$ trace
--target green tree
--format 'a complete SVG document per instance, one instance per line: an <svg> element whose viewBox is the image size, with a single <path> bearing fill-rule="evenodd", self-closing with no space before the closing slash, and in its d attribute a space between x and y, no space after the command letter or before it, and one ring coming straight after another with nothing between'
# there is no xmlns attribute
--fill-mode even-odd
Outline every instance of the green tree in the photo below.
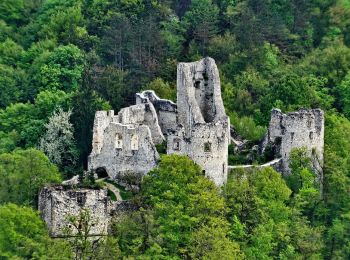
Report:
<svg viewBox="0 0 350 260"><path fill-rule="evenodd" d="M0 93L1 97L0 102L0 108L4 108L12 103L15 103L23 100L23 93L24 95L23 87L26 83L26 76L24 71L20 69L16 69L8 65L0 64Z"/></svg>
<svg viewBox="0 0 350 260"><path fill-rule="evenodd" d="M92 131L94 120L95 112L99 110L107 110L111 109L110 104L105 100L95 91L93 87L95 82L92 79L92 75L86 72L84 75L82 84L79 90L75 92L72 98L72 102L73 106L71 119L74 124L74 136L76 137L76 141L79 148L80 162L83 162L84 167L88 166L87 165L87 158L92 148Z"/></svg>
<svg viewBox="0 0 350 260"><path fill-rule="evenodd" d="M17 144L22 147L33 147L38 145L39 140L43 133L45 124L48 120L48 118L56 108L61 107L68 110L72 95L66 93L62 91L43 91L38 94L35 100L34 104L28 103L19 103L13 104L0 111L0 131L7 133L12 133L14 132L19 136Z"/></svg>
<svg viewBox="0 0 350 260"><path fill-rule="evenodd" d="M52 259L52 257L59 259L68 259L72 256L67 244L65 243L51 241L44 223L40 218L38 213L31 208L22 206L18 206L14 204L6 204L0 206L0 257L7 259Z"/></svg>
<svg viewBox="0 0 350 260"><path fill-rule="evenodd" d="M119 109L127 105L130 101L129 99L132 94L130 93L135 89L127 87L128 81L128 72L119 69L114 66L107 66L102 69L100 68L96 70L103 70L99 72L101 73L96 73L99 79L95 80L94 88L104 99L108 100L112 107L116 109Z"/></svg>
<svg viewBox="0 0 350 260"><path fill-rule="evenodd" d="M176 93L175 86L171 85L167 82L165 82L160 78L156 78L144 87L145 90L154 90L157 95L161 98L166 99L168 99L174 102L176 102Z"/></svg>
<svg viewBox="0 0 350 260"><path fill-rule="evenodd" d="M83 209L76 215L70 215L67 220L69 224L72 228L68 227L64 230L66 236L72 237L68 241L76 259L97 259L101 260L106 259L105 256L109 259L120 259L120 253L116 239L112 237L106 237L95 240L95 239L91 237L91 228L96 224L92 219L91 212L87 209Z"/></svg>
<svg viewBox="0 0 350 260"><path fill-rule="evenodd" d="M56 164L59 168L61 170L66 173L68 178L75 173L74 169L78 156L78 152L75 146L75 142L73 134L74 130L73 126L70 122L70 118L72 113L70 109L67 113L60 108L56 111L55 111L49 119L49 122L45 125L46 131L40 140L39 147L48 157L52 163Z"/></svg>
<svg viewBox="0 0 350 260"><path fill-rule="evenodd" d="M15 67L19 65L20 64L19 62L22 57L24 51L23 48L12 40L8 38L5 41L0 44L0 63Z"/></svg>
<svg viewBox="0 0 350 260"><path fill-rule="evenodd" d="M298 210L289 206L291 191L283 180L282 176L271 168L264 168L266 169L247 171L244 170L235 172L224 188L224 194L228 208L227 217L231 224L232 238L241 241L242 250L245 252L248 258L280 258L319 257L323 246L321 238L321 228L315 228L311 227L308 221L302 216Z"/></svg>
<svg viewBox="0 0 350 260"><path fill-rule="evenodd" d="M339 98L339 104L340 112L342 112L349 120L350 118L350 72L347 73L347 74L341 82L337 87L336 90L338 94Z"/></svg>
<svg viewBox="0 0 350 260"><path fill-rule="evenodd" d="M187 158L175 155L163 157L158 167L150 172L144 179L141 185L141 196L150 209L138 211L133 219L128 218L119 226L124 227L119 229L120 249L128 255L150 255L160 257L180 258L184 257L205 258L209 259L221 250L227 253L228 259L238 259L243 257L236 242L228 240L228 224L224 218L225 206L223 198L219 194L219 190L214 183L204 176L199 166Z"/></svg>
<svg viewBox="0 0 350 260"><path fill-rule="evenodd" d="M56 166L49 162L48 158L40 151L33 149L26 150L17 150L11 153L6 153L0 154L0 174L1 178L0 200L1 203L11 202L19 204L33 205L37 205L37 196L39 191L45 184L58 183L61 181L61 176Z"/></svg>
<svg viewBox="0 0 350 260"><path fill-rule="evenodd" d="M183 20L185 24L184 26L188 27L188 35L194 40L198 42L199 46L199 50L202 55L206 55L206 49L208 45L210 39L214 37L218 30L218 21L219 9L213 1L209 0L192 0L188 11L185 14Z"/></svg>
<svg viewBox="0 0 350 260"><path fill-rule="evenodd" d="M0 8L0 19L6 21L4 22L15 24L19 22L25 18L24 15L24 11L25 5L23 0L13 0L15 1L7 0L3 0L5 1L1 1Z"/></svg>
<svg viewBox="0 0 350 260"><path fill-rule="evenodd" d="M288 176L286 176L286 181L289 187L294 193L298 193L299 190L304 187L311 187L315 182L316 177L313 173L311 167L311 158L307 155L307 150L304 146L303 148L297 148L292 150L290 156L289 162L289 166L291 170L291 174Z"/></svg>
<svg viewBox="0 0 350 260"><path fill-rule="evenodd" d="M68 92L74 91L78 88L82 75L84 62L83 55L79 48L73 45L69 45L65 46L61 46L57 48L52 52L48 58L47 63L41 67L40 74L40 81L43 89L58 90L62 90Z"/></svg>
<svg viewBox="0 0 350 260"><path fill-rule="evenodd" d="M325 149L324 182L323 197L326 209L324 213L325 214L324 218L325 223L330 224L334 218L346 213L350 208L350 200L348 194L348 188L350 184L350 161L349 159L350 143L349 139L346 134L350 128L350 121L340 115L334 114L327 114L325 123L327 131L325 131Z"/></svg>
<svg viewBox="0 0 350 260"><path fill-rule="evenodd" d="M334 219L332 225L329 229L327 233L326 239L327 241L327 245L329 249L326 253L326 256L330 259L344 259L349 256L350 252L350 215L349 213L341 215L340 218Z"/></svg>

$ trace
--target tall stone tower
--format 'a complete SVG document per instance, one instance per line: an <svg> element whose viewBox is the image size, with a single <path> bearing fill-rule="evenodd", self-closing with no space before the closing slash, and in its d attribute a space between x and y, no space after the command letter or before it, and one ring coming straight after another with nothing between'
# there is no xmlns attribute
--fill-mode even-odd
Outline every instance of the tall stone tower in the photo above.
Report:
<svg viewBox="0 0 350 260"><path fill-rule="evenodd" d="M228 148L230 137L230 126L229 119L225 112L221 94L220 80L218 70L214 60L208 57L196 62L186 63L179 63L177 69L177 129L168 134L167 154L173 153L187 155L194 161L200 165L207 176L213 180L217 185L221 185L227 180Z"/></svg>

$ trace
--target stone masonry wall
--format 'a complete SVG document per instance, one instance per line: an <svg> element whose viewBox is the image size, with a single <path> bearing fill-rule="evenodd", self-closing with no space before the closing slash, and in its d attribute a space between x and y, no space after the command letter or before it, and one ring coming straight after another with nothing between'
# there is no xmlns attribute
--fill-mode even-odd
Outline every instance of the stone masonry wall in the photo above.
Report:
<svg viewBox="0 0 350 260"><path fill-rule="evenodd" d="M306 147L308 154L312 159L314 169L321 173L323 165L324 137L324 115L323 111L319 109L301 110L294 112L284 114L278 109L273 109L271 113L271 119L266 137L263 143L263 150L268 146L266 145L277 143L279 153L282 159L282 172L288 174L290 170L288 166L290 154L293 148L297 148Z"/></svg>
<svg viewBox="0 0 350 260"><path fill-rule="evenodd" d="M177 119L178 126L168 137L167 154L175 153L187 155L202 167L206 175L214 181L217 185L221 185L227 181L228 146L230 139L230 129L229 118L226 116L221 95L221 90L218 70L214 60L210 58L206 58L199 61L190 63L179 63L177 70L177 106L178 110Z"/></svg>
<svg viewBox="0 0 350 260"><path fill-rule="evenodd" d="M118 114L118 122L124 124L141 124L146 125L150 128L152 139L155 144L161 144L165 139L163 135L162 131L159 125L158 118L156 111L152 103L146 103L144 104L139 104L127 107L120 110Z"/></svg>
<svg viewBox="0 0 350 260"><path fill-rule="evenodd" d="M177 124L177 105L171 101L170 100L162 99L157 96L153 90L147 90L136 94L136 104L151 103L152 103L156 111L158 117L158 121L163 133L166 135L169 131L171 131L176 128Z"/></svg>
<svg viewBox="0 0 350 260"><path fill-rule="evenodd" d="M193 131L190 139L186 138L184 128L181 128L168 136L167 151L168 154L180 154L189 156L194 161L204 169L206 175L218 185L223 185L227 179L227 166L228 150L227 150L229 139L227 133L228 125L222 124L215 124L209 123L207 124L198 124L192 128Z"/></svg>
<svg viewBox="0 0 350 260"><path fill-rule="evenodd" d="M106 235L111 216L111 211L113 207L112 203L107 196L107 190L80 189L76 190L70 189L65 189L64 186L54 186L50 187L46 187L42 189L39 195L39 210L41 213L43 219L47 224L51 237L63 237L67 235L67 228L71 230L71 235L75 234L77 230L73 226L68 220L68 217L73 216L78 216L81 210L85 209L89 211L92 225L89 235L93 236Z"/></svg>
<svg viewBox="0 0 350 260"><path fill-rule="evenodd" d="M95 170L99 168L104 168L109 176L114 179L117 179L126 173L130 172L143 175L155 167L159 159L159 155L152 140L151 132L148 126L144 125L125 125L118 123L111 123L104 129L104 143L99 154L93 153L89 156L89 161L88 166L89 170Z"/></svg>

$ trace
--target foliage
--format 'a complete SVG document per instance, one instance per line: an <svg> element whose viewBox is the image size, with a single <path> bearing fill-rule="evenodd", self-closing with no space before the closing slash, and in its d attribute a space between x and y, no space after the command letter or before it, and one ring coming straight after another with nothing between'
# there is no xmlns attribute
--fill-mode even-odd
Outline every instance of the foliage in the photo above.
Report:
<svg viewBox="0 0 350 260"><path fill-rule="evenodd" d="M157 95L161 98L166 99L168 99L174 102L176 102L176 92L175 87L170 85L169 83L165 82L160 78L156 78L145 87L145 90L154 90Z"/></svg>
<svg viewBox="0 0 350 260"><path fill-rule="evenodd" d="M315 180L315 174L313 174L311 167L311 159L308 157L306 148L298 148L291 151L289 162L289 166L291 169L291 174L286 177L286 181L291 190L296 194L301 188L306 187L312 187Z"/></svg>
<svg viewBox="0 0 350 260"><path fill-rule="evenodd" d="M259 141L262 139L265 134L266 130L265 128L261 126L257 126L253 119L250 117L244 116L241 118L238 117L236 113L234 113L234 112L230 114L230 123L235 126L235 130L236 129L238 133L242 134L242 138L254 141Z"/></svg>
<svg viewBox="0 0 350 260"><path fill-rule="evenodd" d="M0 206L0 257L6 259L49 259L52 257L63 259L67 259L72 256L69 250L67 250L67 245L65 242L61 243L53 241L49 238L44 222L40 218L38 213L29 207L19 206L12 204L5 204Z"/></svg>
<svg viewBox="0 0 350 260"><path fill-rule="evenodd" d="M45 126L46 132L40 140L39 148L47 155L51 162L59 166L59 168L69 174L71 168L75 165L77 157L77 151L75 147L73 132L74 130L72 125L69 120L72 113L71 111L65 112L60 108L49 118L49 122Z"/></svg>
<svg viewBox="0 0 350 260"><path fill-rule="evenodd" d="M131 191L124 189L126 188L118 184L114 181L107 179L105 180L104 181L113 185L120 191L120 195L123 200L130 200L132 198L133 194Z"/></svg>
<svg viewBox="0 0 350 260"><path fill-rule="evenodd" d="M6 153L0 154L0 180L1 184L0 195L0 202L3 203L10 202L20 204L33 205L33 206L37 204L37 196L40 189L46 184L53 183L57 183L61 181L61 176L56 166L50 162L48 158L40 151L31 148L26 150L17 150L11 153Z"/></svg>
<svg viewBox="0 0 350 260"><path fill-rule="evenodd" d="M149 209L141 209L117 225L117 230L120 247L125 256L134 256L140 254L147 256L181 258L187 256L209 259L214 256L218 258L222 252L229 259L238 259L243 257L238 245L228 239L228 224L224 217L225 208L224 201L219 195L219 191L215 184L204 176L200 168L186 157L173 155L163 157L158 167L145 177L141 185L141 196ZM207 247L212 248L212 252L207 251Z"/></svg>
<svg viewBox="0 0 350 260"><path fill-rule="evenodd" d="M224 188L224 194L228 208L227 217L230 221L232 233L232 238L241 242L243 250L249 258L298 258L302 256L309 258L318 258L323 245L321 238L321 233L322 229L312 227L307 220L303 217L297 209L289 206L289 202L291 191L286 184L280 174L270 168L266 168L261 170L253 170L249 172L243 170L235 173Z"/></svg>
<svg viewBox="0 0 350 260"><path fill-rule="evenodd" d="M37 213L30 208L26 207L20 207L13 204L0 206L0 231L0 250L2 257L25 257L31 258L37 255L44 255L45 251L45 244L49 238L43 222L39 217Z"/></svg>
<svg viewBox="0 0 350 260"><path fill-rule="evenodd" d="M117 242L113 237L97 238L97 239L91 236L91 229L95 224L91 215L90 211L86 209L82 209L77 215L69 215L67 220L72 228L67 227L64 231L66 235L71 237L69 241L70 247L76 259L119 259L120 252L118 247Z"/></svg>
<svg viewBox="0 0 350 260"><path fill-rule="evenodd" d="M56 90L62 90L66 92L70 92L77 89L82 76L83 68L83 56L79 48L73 45L66 46L61 46L57 48L48 56L47 61L40 69L40 73L39 80L41 84L43 89Z"/></svg>
<svg viewBox="0 0 350 260"><path fill-rule="evenodd" d="M196 175L200 170L182 159L165 159L164 163L172 166L160 168L150 177L157 181L174 182L160 185L159 191L145 180L140 194L133 197L137 205L144 208L124 222L130 226L119 226L121 230L118 242L110 238L104 245L119 243L123 256L150 258L186 257L191 258L229 258L229 252L240 254L237 245L238 241L247 258L346 258L349 254L348 216L350 207L349 191L350 181L350 144L348 136L350 129L350 6L348 0L301 1L235 0L150 1L142 0L122 0L118 1L98 0L1 0L0 5L0 190L0 201L35 205L37 191L44 183L60 181L58 170L42 153L33 149L43 140L58 147L60 160L50 158L67 177L87 167L87 158L91 150L93 122L95 111L112 109L116 110L134 103L135 92L152 88L160 97L176 101L176 64L180 61L192 61L208 55L214 58L219 67L223 99L226 110L237 133L255 144L261 140L270 119L270 111L274 106L286 112L303 108L322 108L326 114L325 148L323 176L317 182L301 151L291 154L292 175L283 181L268 169L261 174L247 172L248 179L234 175L235 184L230 181L224 189L225 202L209 184ZM204 187L213 197L208 206L209 213L190 211L193 201L183 201L179 196L190 200L195 194L204 200L197 189L186 185L171 174L173 168L176 173L195 186ZM72 111L69 122L69 141L64 144L57 140L68 140L58 131L48 139L47 127L60 107L64 111ZM240 163L270 159L268 152L263 158L254 158L248 154L235 154L230 146L230 163ZM215 199L227 220L199 225L197 221L205 216L223 219L211 204ZM112 258L113 251L106 248L94 257ZM260 194L265 188L282 198L270 197ZM179 172L198 177L186 179ZM53 246L47 249L47 256L56 250ZM16 253L12 257L27 258ZM177 207L172 199L181 201ZM310 242L313 235L315 243Z"/></svg>

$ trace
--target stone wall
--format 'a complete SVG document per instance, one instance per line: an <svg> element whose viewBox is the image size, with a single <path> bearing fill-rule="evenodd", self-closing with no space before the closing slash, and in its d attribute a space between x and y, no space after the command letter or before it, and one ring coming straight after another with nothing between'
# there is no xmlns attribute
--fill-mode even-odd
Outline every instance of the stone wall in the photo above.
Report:
<svg viewBox="0 0 350 260"><path fill-rule="evenodd" d="M152 103L156 111L158 117L158 121L163 133L164 133L166 136L168 132L174 130L172 129L176 129L177 123L177 105L173 102L169 100L159 98L155 93L153 90L147 90L136 94L136 104L151 103Z"/></svg>
<svg viewBox="0 0 350 260"><path fill-rule="evenodd" d="M153 91L149 90L136 94L136 104L122 109L115 116L113 111L96 111L93 132L93 138L92 151L89 157L88 170L104 169L110 178L121 182L123 175L129 173L144 175L157 165L160 157L154 144L161 144L167 137L167 154L174 154L186 155L201 166L206 175L218 185L222 185L227 181L228 168L233 170L241 168L250 169L269 167L273 167L278 171L287 174L291 171L288 166L290 154L293 148L307 147L308 155L312 158L313 166L322 176L324 137L324 115L321 109L305 110L284 114L279 109L274 109L271 114L271 119L267 133L260 148L263 153L268 146L274 146L276 152L274 160L265 164L257 166L253 165L228 166L228 146L232 137L234 143L240 150L246 147L247 140L241 140L233 131L231 136L229 119L225 112L221 95L221 89L218 69L213 59L206 58L196 62L186 63L179 63L177 69L177 105L171 101L159 98ZM68 215L78 215L82 209L88 209L91 213L93 224L90 235L102 235L107 234L107 229L112 215L117 218L121 212L131 211L130 205L125 202L112 203L107 196L107 190L79 189L70 189L63 186L45 187L39 194L39 209L50 230L50 234L55 237L63 236L63 227L69 227L67 220ZM66 183L77 183L74 178Z"/></svg>
<svg viewBox="0 0 350 260"><path fill-rule="evenodd" d="M93 149L89 159L89 170L104 168L110 177L116 179L124 173L128 171L145 174L155 166L159 157L154 145L163 142L165 135L168 139L167 154L175 153L187 155L202 167L208 177L214 180L216 184L221 185L227 180L228 145L230 141L230 129L229 118L226 116L221 95L219 73L214 60L210 58L206 58L199 61L190 63L179 63L177 81L177 105L171 101L159 98L153 91L149 90L136 94L136 105L121 109L116 117L113 111L108 112L98 111L95 117L93 144ZM137 150L132 148L133 138L136 134L139 146ZM145 127L149 128L152 138L148 138L147 131Z"/></svg>
<svg viewBox="0 0 350 260"><path fill-rule="evenodd" d="M142 125L146 125L150 128L152 139L155 144L161 144L165 139L163 135L162 131L159 125L158 118L156 111L152 103L145 103L143 104L139 104L127 107L120 110L118 114L118 122L122 124L131 125L139 124Z"/></svg>
<svg viewBox="0 0 350 260"><path fill-rule="evenodd" d="M210 58L206 58L199 61L190 63L179 63L177 70L177 106L178 110L177 119L178 126L173 132L168 135L167 153L170 154L174 153L187 155L202 167L206 175L214 181L217 185L221 185L227 181L228 145L230 141L230 129L229 118L226 116L221 95L221 90L218 70L214 60Z"/></svg>
<svg viewBox="0 0 350 260"><path fill-rule="evenodd" d="M268 131L262 145L263 151L265 150L268 145L275 145L277 148L277 157L282 157L282 165L281 172L288 174L290 170L288 166L290 154L293 148L297 148L306 147L308 154L312 159L314 169L320 173L322 172L323 163L324 141L324 115L323 111L319 109L301 110L294 112L284 114L278 109L273 109L271 113L271 118Z"/></svg>
<svg viewBox="0 0 350 260"><path fill-rule="evenodd" d="M213 180L218 185L223 185L227 179L228 148L227 150L229 139L227 133L228 125L220 124L206 123L204 124L198 124L193 126L190 138L186 138L185 131L183 127L168 135L167 150L167 154L174 154L187 155L196 163L201 166L207 177Z"/></svg>
<svg viewBox="0 0 350 260"><path fill-rule="evenodd" d="M222 121L226 121L227 119L221 95L221 90L219 74L217 67L213 59L209 57L196 62L186 63L179 63L177 69L177 96L178 118L178 123L185 126L186 132L193 125L197 123L206 123Z"/></svg>
<svg viewBox="0 0 350 260"><path fill-rule="evenodd" d="M91 229L89 235L93 236L106 235L108 230L107 231L111 218L111 213L114 206L107 195L107 190L81 189L68 189L64 186L53 186L49 187L45 187L40 191L38 207L42 217L46 224L52 237L63 237L67 235L67 228L71 230L71 235L75 234L77 230L73 227L72 223L68 221L68 217L73 216L78 216L81 210L85 209L89 211L91 218Z"/></svg>
<svg viewBox="0 0 350 260"><path fill-rule="evenodd" d="M131 172L142 175L146 173L156 166L159 159L159 155L152 140L150 128L146 125L125 125L118 123L110 123L105 129L103 135L104 141L103 145L98 154L94 152L89 157L88 166L89 170L96 170L99 168L105 169L110 178L118 180L124 174Z"/></svg>

